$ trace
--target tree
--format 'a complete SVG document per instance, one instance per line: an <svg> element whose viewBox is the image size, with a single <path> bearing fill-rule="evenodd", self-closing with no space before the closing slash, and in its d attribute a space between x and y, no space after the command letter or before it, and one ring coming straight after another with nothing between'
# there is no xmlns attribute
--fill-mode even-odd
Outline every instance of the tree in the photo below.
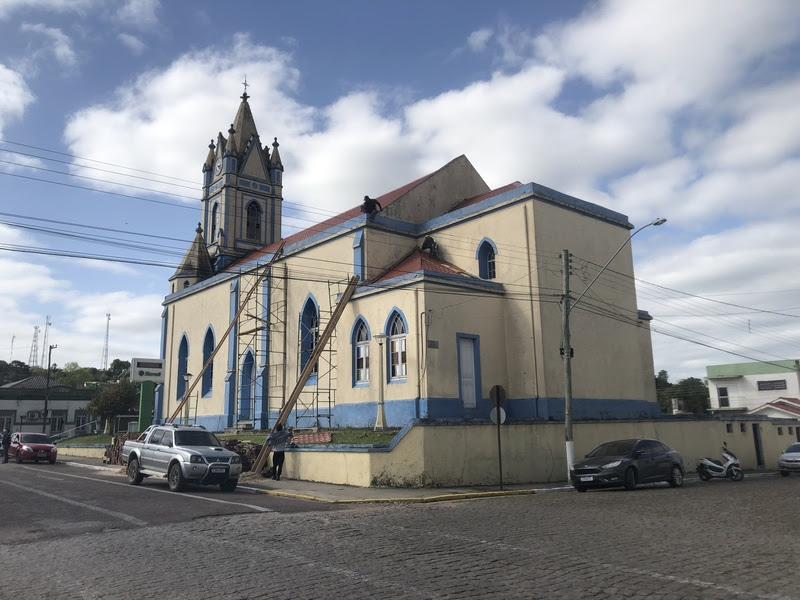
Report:
<svg viewBox="0 0 800 600"><path fill-rule="evenodd" d="M87 405L87 409L91 414L102 417L104 419L110 419L119 414L127 414L131 412L138 406L139 396L139 388L138 384L125 380L114 384L109 384L100 389L97 393Z"/></svg>
<svg viewBox="0 0 800 600"><path fill-rule="evenodd" d="M83 388L85 382L92 380L90 369L83 368L76 362L66 362L58 376L58 380L74 388Z"/></svg>
<svg viewBox="0 0 800 600"><path fill-rule="evenodd" d="M692 377L681 380L669 389L671 398L677 398L683 411L698 414L704 414L710 405L708 388L704 382L697 378Z"/></svg>
<svg viewBox="0 0 800 600"><path fill-rule="evenodd" d="M31 369L27 364L17 360L12 360L9 364L5 361L0 360L0 385L19 381L31 376Z"/></svg>
<svg viewBox="0 0 800 600"><path fill-rule="evenodd" d="M120 379L124 375L129 372L131 365L130 361L125 361L118 359L114 359L109 366L108 371L109 376L113 379Z"/></svg>

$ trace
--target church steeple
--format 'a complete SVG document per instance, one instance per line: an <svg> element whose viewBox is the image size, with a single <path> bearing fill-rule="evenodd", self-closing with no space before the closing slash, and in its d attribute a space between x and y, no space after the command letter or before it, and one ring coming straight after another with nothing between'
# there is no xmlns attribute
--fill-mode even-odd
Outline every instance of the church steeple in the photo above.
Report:
<svg viewBox="0 0 800 600"><path fill-rule="evenodd" d="M282 180L283 167L275 138L271 155L266 147L262 147L250 106L245 82L245 90L226 138L220 131L216 144L212 141L203 169L204 174L203 205L205 240L216 273L250 252L281 238Z"/></svg>
<svg viewBox="0 0 800 600"><path fill-rule="evenodd" d="M203 234L203 230L199 222L196 231L196 235L191 245L179 266L170 278L171 283L177 279L177 284L173 283L171 289L171 293L179 291L206 279L211 276L214 272Z"/></svg>

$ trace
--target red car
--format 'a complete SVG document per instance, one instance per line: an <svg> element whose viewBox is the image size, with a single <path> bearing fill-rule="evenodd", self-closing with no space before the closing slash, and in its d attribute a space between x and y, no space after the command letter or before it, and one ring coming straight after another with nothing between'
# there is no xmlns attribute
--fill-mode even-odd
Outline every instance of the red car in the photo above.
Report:
<svg viewBox="0 0 800 600"><path fill-rule="evenodd" d="M57 456L57 447L51 443L49 438L46 434L38 433L17 432L12 434L11 439L11 444L9 448L9 456L15 456L17 464L24 461L33 460L36 464L41 460L47 460L52 464L56 462Z"/></svg>

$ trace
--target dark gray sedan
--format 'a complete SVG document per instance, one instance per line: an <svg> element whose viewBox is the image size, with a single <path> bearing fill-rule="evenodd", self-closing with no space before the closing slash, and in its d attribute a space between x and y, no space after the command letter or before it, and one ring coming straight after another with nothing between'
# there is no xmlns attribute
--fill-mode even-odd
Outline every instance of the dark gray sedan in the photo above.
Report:
<svg viewBox="0 0 800 600"><path fill-rule="evenodd" d="M623 487L628 490L633 490L637 484L662 481L668 482L671 487L678 487L682 485L685 471L683 459L679 453L659 441L650 439L628 439L604 443L593 450L582 460L577 462L570 470L571 483L577 491L584 492L591 488Z"/></svg>

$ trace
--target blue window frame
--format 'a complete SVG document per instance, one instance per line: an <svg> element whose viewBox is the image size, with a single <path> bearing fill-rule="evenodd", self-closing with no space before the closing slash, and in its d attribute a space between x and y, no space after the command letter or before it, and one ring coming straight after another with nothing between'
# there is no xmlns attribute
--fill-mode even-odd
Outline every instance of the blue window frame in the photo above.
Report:
<svg viewBox="0 0 800 600"><path fill-rule="evenodd" d="M483 279L496 279L496 262L497 248L493 241L488 238L484 238L479 244L476 254L476 259L478 260L479 272L479 277Z"/></svg>
<svg viewBox="0 0 800 600"><path fill-rule="evenodd" d="M404 318L398 311L394 311L390 317L389 324L387 331L388 339L389 367L388 372L390 381L401 381L406 379L407 375L407 358L406 345L407 329Z"/></svg>
<svg viewBox="0 0 800 600"><path fill-rule="evenodd" d="M188 358L189 350L187 337L184 334L179 346L177 361L177 375L176 386L177 400L180 401L184 396L186 389L186 382L184 377L188 371Z"/></svg>
<svg viewBox="0 0 800 600"><path fill-rule="evenodd" d="M246 220L246 239L259 241L261 238L261 229L262 211L257 202L250 202L247 207Z"/></svg>
<svg viewBox="0 0 800 600"><path fill-rule="evenodd" d="M215 346L214 336L212 328L209 326L204 340L203 349L203 366L205 366L212 354ZM213 385L213 361L203 373L201 388L201 395L205 397L211 394Z"/></svg>
<svg viewBox="0 0 800 600"><path fill-rule="evenodd" d="M368 384L370 379L369 366L369 347L370 335L368 327L363 319L359 317L354 326L351 341L353 348L353 385L364 385Z"/></svg>
<svg viewBox="0 0 800 600"><path fill-rule="evenodd" d="M355 233L353 244L353 250L354 254L353 263L353 271L355 275L358 275L360 280L364 281L364 248L363 229Z"/></svg>
<svg viewBox="0 0 800 600"><path fill-rule="evenodd" d="M305 368L317 344L319 335L319 311L317 305L312 296L309 295L302 310L300 320L300 330L299 334L300 342L300 367L301 371ZM316 363L311 374L317 374L318 365Z"/></svg>

